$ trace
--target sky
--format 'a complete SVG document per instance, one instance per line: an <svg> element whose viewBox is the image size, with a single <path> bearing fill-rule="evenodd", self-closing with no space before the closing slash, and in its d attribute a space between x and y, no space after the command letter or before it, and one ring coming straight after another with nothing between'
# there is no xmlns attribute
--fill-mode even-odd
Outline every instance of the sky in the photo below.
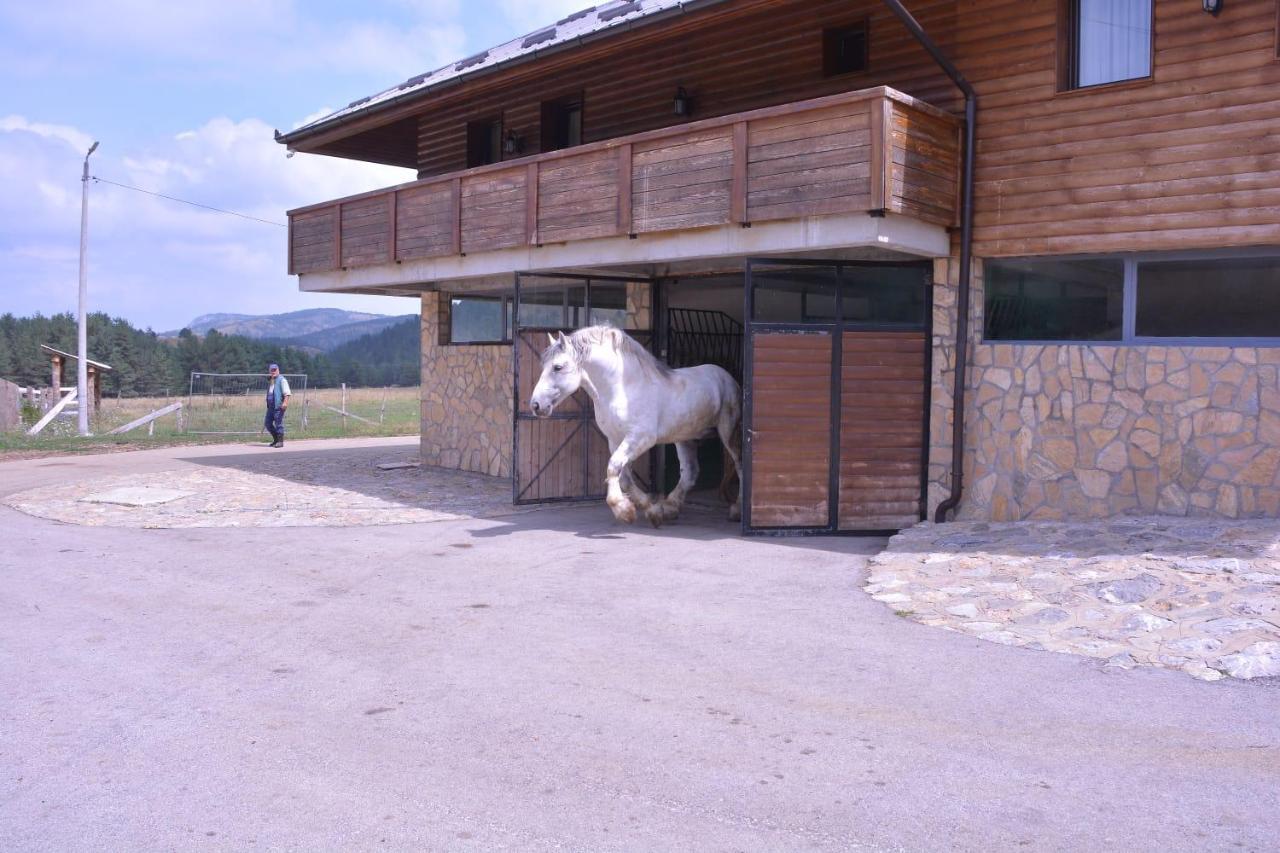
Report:
<svg viewBox="0 0 1280 853"><path fill-rule="evenodd" d="M101 145L91 157L89 192L88 265L89 307L159 331L177 329L203 313L265 314L327 306L389 314L414 312L417 305L404 298L303 294L287 271L286 210L414 179L413 171L308 154L288 158L272 131L287 131L417 75L534 30L592 2L587 0L370 0L361 3L296 0L0 0L0 314L76 312L78 292L82 171L85 154L93 140ZM113 186L105 180L261 219L266 223L213 212Z"/></svg>

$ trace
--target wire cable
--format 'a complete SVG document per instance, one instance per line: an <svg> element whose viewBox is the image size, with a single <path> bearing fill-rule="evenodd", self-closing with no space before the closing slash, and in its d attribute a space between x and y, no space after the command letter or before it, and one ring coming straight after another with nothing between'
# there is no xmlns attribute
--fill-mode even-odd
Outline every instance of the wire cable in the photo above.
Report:
<svg viewBox="0 0 1280 853"><path fill-rule="evenodd" d="M212 211L279 227L288 227L282 223L266 220L240 213L226 210L195 202L151 191L101 178L96 176L90 176L95 183L103 183L130 190Z"/></svg>

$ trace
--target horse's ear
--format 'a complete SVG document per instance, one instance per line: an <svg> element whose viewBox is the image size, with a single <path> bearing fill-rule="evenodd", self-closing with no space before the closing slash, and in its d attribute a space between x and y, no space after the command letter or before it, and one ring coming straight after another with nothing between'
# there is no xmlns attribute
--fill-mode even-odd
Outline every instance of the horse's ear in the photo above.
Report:
<svg viewBox="0 0 1280 853"><path fill-rule="evenodd" d="M558 342L556 337L550 333L548 333L548 338L550 346L555 346Z"/></svg>
<svg viewBox="0 0 1280 853"><path fill-rule="evenodd" d="M562 330L559 334L559 338L558 342L561 346L567 350L568 348L569 340Z"/></svg>

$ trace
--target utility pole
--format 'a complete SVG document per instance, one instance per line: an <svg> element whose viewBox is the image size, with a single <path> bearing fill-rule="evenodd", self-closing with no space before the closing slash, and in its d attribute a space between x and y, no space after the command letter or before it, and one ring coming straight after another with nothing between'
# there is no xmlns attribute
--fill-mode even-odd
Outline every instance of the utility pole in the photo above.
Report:
<svg viewBox="0 0 1280 853"><path fill-rule="evenodd" d="M94 140L85 157L82 178L82 205L79 270L77 395L78 429L79 436L89 436L88 418L91 402L89 398L87 360L87 262L89 158L97 148L99 143Z"/></svg>

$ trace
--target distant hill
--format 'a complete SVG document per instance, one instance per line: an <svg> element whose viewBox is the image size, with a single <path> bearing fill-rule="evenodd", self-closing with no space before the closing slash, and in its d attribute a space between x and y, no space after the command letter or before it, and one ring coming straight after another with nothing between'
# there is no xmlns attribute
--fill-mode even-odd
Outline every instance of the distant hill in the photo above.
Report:
<svg viewBox="0 0 1280 853"><path fill-rule="evenodd" d="M289 338L279 339L277 343L315 352L327 352L363 337L376 335L392 327L405 323L416 323L419 315L413 314L395 316L379 316L372 319L349 323L299 336Z"/></svg>
<svg viewBox="0 0 1280 853"><path fill-rule="evenodd" d="M236 335L254 339L286 340L301 337L347 325L377 320L396 320L385 315L349 311L331 308L318 308L271 315L215 314L204 315L196 318L185 327L198 335L204 335L213 329L225 335ZM178 330L162 334L162 337L177 337Z"/></svg>

